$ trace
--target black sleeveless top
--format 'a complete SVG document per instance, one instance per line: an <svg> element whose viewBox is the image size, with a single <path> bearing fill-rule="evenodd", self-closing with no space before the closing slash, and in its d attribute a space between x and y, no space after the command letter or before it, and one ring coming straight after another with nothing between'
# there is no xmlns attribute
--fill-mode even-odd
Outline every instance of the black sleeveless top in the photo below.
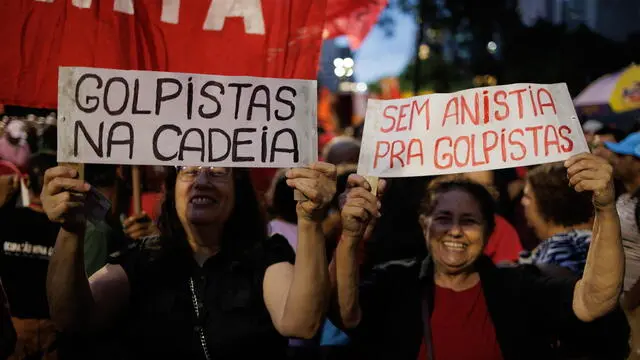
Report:
<svg viewBox="0 0 640 360"><path fill-rule="evenodd" d="M121 328L123 357L133 359L206 359L204 347L208 350L211 359L226 359L253 358L257 353L263 358L284 359L286 355L287 340L276 331L263 300L263 279L267 267L280 262L294 262L294 252L284 237L276 235L247 252L242 259L233 259L223 251L208 260L200 268L191 257L177 256L162 253L158 238L150 238L133 245L126 251L115 254L109 259L109 263L121 265L127 274L131 288L130 305L122 320ZM191 278L198 301L200 317L196 315L190 280ZM202 345L203 337L200 330L203 328L206 347Z"/></svg>

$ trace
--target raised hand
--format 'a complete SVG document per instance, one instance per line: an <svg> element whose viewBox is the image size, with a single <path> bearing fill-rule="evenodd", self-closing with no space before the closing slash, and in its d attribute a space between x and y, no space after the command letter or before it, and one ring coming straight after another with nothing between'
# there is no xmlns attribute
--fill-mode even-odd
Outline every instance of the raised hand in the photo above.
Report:
<svg viewBox="0 0 640 360"><path fill-rule="evenodd" d="M43 207L49 219L53 222L59 223L68 230L75 231L84 226L85 218L82 210L87 193L90 189L90 185L81 180L76 179L78 172L72 168L63 166L59 166L46 170L44 177L44 183L41 195L41 199Z"/></svg>
<svg viewBox="0 0 640 360"><path fill-rule="evenodd" d="M124 232L128 237L134 240L149 236L158 235L159 231L158 229L146 213L142 212L141 214L134 215L128 218L123 222Z"/></svg>
<svg viewBox="0 0 640 360"><path fill-rule="evenodd" d="M337 175L336 168L334 165L321 162L317 162L305 168L297 168L289 170L286 174L287 180L287 184L291 187L299 191L305 196L305 200L299 201L297 205L297 213L299 219L310 220L318 222L323 220L329 205L335 196Z"/></svg>
<svg viewBox="0 0 640 360"><path fill-rule="evenodd" d="M381 206L380 199L384 192L386 184L384 180L379 180L377 196L371 193L371 186L364 177L356 174L349 175L347 186L348 190L343 196L343 204L341 212L342 216L342 236L348 238L355 240L361 240L372 227L373 221L381 216L380 211Z"/></svg>
<svg viewBox="0 0 640 360"><path fill-rule="evenodd" d="M583 153L571 157L564 164L566 168L570 183L577 192L589 191L593 192L593 201L594 207L598 210L606 208L615 207L615 192L613 182L613 168L605 159L589 153Z"/></svg>

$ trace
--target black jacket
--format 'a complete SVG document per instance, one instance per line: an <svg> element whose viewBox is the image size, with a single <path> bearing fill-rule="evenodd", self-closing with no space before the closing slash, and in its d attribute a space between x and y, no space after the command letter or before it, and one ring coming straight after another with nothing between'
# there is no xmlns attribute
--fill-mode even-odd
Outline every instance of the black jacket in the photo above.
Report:
<svg viewBox="0 0 640 360"><path fill-rule="evenodd" d="M477 265L488 310L494 324L496 334L504 359L570 359L579 358L586 353L589 359L623 359L628 351L628 326L624 315L619 309L601 319L588 323L581 322L575 315L572 308L573 293L577 279L565 277L551 277L544 275L534 266L496 267L487 257L481 257ZM356 329L351 333L354 345L365 359L416 359L424 333L438 331L424 326L423 318L433 313L433 262L428 258L422 262L412 259L387 262L374 267L372 271L364 276L360 289L360 303L362 310L362 320ZM460 346L464 346L464 339L460 339Z"/></svg>

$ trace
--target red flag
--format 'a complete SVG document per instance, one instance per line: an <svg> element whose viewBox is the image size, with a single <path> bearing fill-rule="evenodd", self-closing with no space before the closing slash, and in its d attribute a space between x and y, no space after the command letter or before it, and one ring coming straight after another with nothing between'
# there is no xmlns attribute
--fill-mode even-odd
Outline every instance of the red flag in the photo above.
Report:
<svg viewBox="0 0 640 360"><path fill-rule="evenodd" d="M347 35L352 50L357 50L372 28L376 23L382 11L387 6L387 0L327 0L327 21L324 36L326 38L332 38L343 35Z"/></svg>
<svg viewBox="0 0 640 360"><path fill-rule="evenodd" d="M22 106L55 108L57 103L57 75L59 66L84 66L108 68L181 72L227 75L241 75L290 78L315 79L325 17L326 0L301 1L296 0L190 0L9 0L0 2L0 34L4 34L0 59L0 102Z"/></svg>

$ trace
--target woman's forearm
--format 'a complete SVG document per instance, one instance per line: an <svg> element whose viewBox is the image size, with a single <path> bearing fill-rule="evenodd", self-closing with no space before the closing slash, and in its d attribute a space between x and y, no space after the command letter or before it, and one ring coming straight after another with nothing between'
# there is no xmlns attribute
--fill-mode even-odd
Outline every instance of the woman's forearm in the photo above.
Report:
<svg viewBox="0 0 640 360"><path fill-rule="evenodd" d="M66 331L84 331L89 329L92 321L92 310L95 304L85 271L83 255L84 229L76 232L70 232L62 228L58 235L53 254L50 260L47 277L47 294L51 316L57 327Z"/></svg>
<svg viewBox="0 0 640 360"><path fill-rule="evenodd" d="M625 261L620 232L620 223L616 209L614 205L596 210L595 219L593 227L593 235L588 254L583 276L576 286L574 301L574 311L579 318L584 321L591 321L608 313L617 305L623 281Z"/></svg>
<svg viewBox="0 0 640 360"><path fill-rule="evenodd" d="M335 257L335 269L336 279L334 292L337 298L337 302L339 309L341 324L346 328L355 328L359 323L361 319L361 310L359 304L359 291L358 287L359 279L359 272L357 259L358 245L359 241L342 237L338 245Z"/></svg>
<svg viewBox="0 0 640 360"><path fill-rule="evenodd" d="M297 336L307 338L312 338L323 323L329 299L329 277L324 235L321 224L311 220L298 220L298 240L293 277L285 308L285 323L290 324Z"/></svg>

